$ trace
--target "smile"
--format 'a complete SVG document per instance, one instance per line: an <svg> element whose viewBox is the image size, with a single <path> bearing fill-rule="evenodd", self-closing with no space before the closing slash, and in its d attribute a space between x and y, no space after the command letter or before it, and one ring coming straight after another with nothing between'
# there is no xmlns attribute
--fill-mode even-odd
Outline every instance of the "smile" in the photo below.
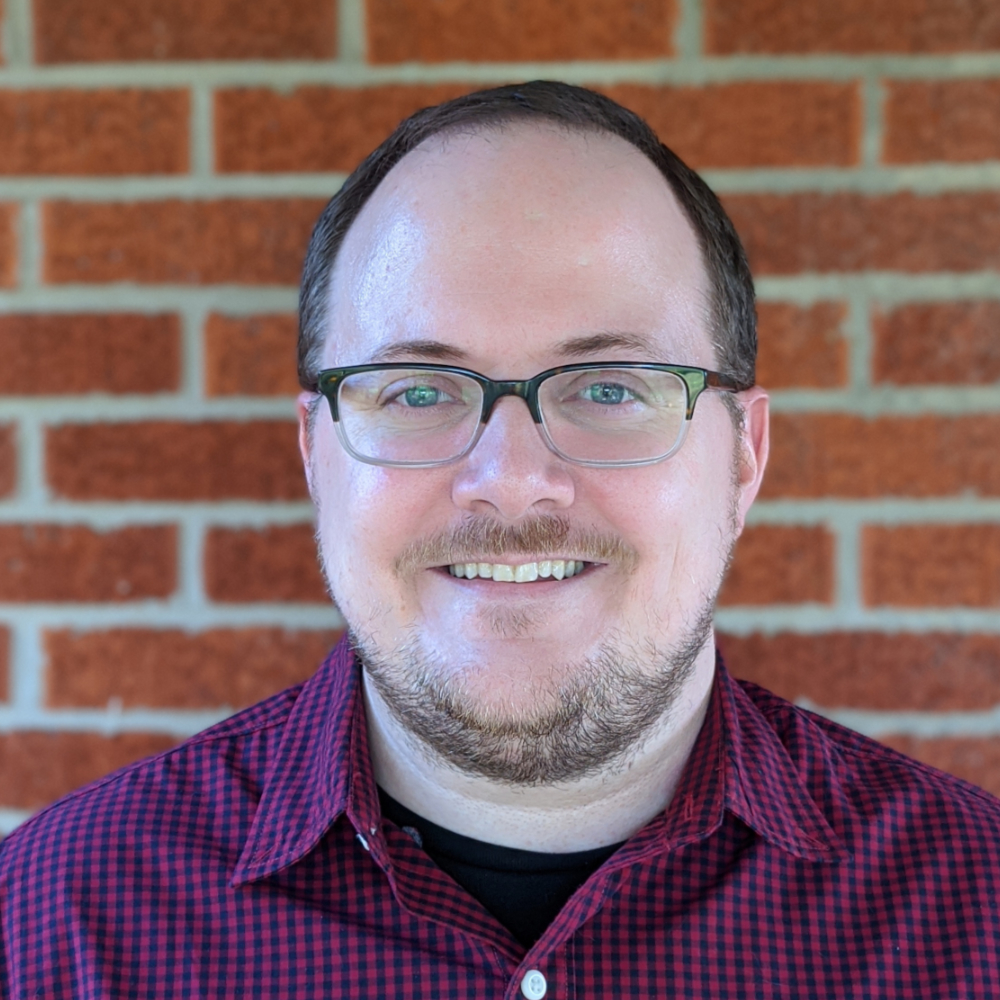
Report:
<svg viewBox="0 0 1000 1000"><path fill-rule="evenodd" d="M447 567L450 574L455 577L470 579L488 579L499 582L525 583L548 578L559 580L569 578L583 571L585 564L582 560L545 560L517 565L480 562L452 564Z"/></svg>

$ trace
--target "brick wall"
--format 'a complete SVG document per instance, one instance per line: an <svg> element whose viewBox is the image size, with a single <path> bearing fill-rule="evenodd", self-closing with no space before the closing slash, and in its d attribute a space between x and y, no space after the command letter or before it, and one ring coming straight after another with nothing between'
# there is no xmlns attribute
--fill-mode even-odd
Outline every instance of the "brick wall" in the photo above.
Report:
<svg viewBox="0 0 1000 1000"><path fill-rule="evenodd" d="M310 223L346 171L408 111L477 85L546 75L600 87L644 113L669 143L705 173L729 206L752 255L761 294L761 382L774 391L773 464L724 593L720 621L733 670L1000 793L1000 5L962 0L412 0L190 0L2 0L0 101L0 830L74 785L189 734L236 708L309 674L341 625L319 583L292 419L295 284Z"/></svg>

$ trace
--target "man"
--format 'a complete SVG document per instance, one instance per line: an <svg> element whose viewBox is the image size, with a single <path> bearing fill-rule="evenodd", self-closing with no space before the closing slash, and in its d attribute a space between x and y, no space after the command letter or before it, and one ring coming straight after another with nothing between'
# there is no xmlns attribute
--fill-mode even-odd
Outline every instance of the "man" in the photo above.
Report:
<svg viewBox="0 0 1000 1000"><path fill-rule="evenodd" d="M1000 802L728 676L714 650L711 613L730 553L761 482L767 455L767 395L754 384L753 289L739 242L713 194L632 115L600 96L562 84L537 83L476 94L413 116L352 175L317 224L302 281L300 442L317 515L321 564L351 633L311 681L67 798L7 839L2 854L3 982L14 997L775 997L997 997Z"/></svg>

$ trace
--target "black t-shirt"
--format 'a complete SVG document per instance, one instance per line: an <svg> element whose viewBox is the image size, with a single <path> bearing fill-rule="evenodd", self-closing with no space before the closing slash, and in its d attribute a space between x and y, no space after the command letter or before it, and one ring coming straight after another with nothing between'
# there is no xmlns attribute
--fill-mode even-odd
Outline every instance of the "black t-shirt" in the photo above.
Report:
<svg viewBox="0 0 1000 1000"><path fill-rule="evenodd" d="M524 946L529 947L538 939L579 886L622 845L617 844L586 851L553 854L510 848L479 841L445 829L406 808L380 789L379 793L383 815L410 835L435 863L488 909Z"/></svg>

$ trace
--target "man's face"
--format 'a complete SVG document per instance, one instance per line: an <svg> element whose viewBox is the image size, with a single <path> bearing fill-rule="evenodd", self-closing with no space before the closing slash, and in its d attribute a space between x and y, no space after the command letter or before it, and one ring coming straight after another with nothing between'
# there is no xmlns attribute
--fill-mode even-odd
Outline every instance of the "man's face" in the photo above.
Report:
<svg viewBox="0 0 1000 1000"><path fill-rule="evenodd" d="M704 693L712 667L710 617L727 559L759 483L766 446L766 398L750 393L749 446L740 437L718 393L703 395L682 449L668 461L640 467L592 468L570 464L548 450L521 399L502 397L474 451L455 463L435 468L390 468L360 463L342 450L325 404L302 438L312 493L318 506L321 556L333 595L368 666L368 678L397 719L455 764L499 779L529 783L577 776L623 755L679 699ZM382 360L456 364L498 379L526 379L547 368L573 362L648 361L716 367L710 336L707 279L693 232L660 173L638 151L614 137L514 125L502 131L437 138L406 157L378 188L345 239L334 273L324 368ZM524 583L458 578L449 572L450 562L510 564L559 559L583 561L585 569L571 578Z"/></svg>

